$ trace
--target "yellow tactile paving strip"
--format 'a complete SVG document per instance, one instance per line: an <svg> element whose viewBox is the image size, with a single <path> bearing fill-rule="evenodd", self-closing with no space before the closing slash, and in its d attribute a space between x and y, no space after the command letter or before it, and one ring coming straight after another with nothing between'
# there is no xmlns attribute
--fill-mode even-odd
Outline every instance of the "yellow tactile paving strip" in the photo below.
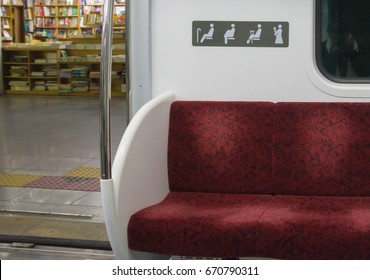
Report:
<svg viewBox="0 0 370 280"><path fill-rule="evenodd" d="M83 222L60 220L52 220L37 218L11 217L6 217L0 216L0 224L7 226L0 227L0 235L30 236L35 237L60 238L65 239L93 240L96 241L108 241L105 225L104 223Z"/></svg>
<svg viewBox="0 0 370 280"><path fill-rule="evenodd" d="M75 178L86 178L99 179L100 177L100 168L84 167L80 167L82 168L78 168L64 175L64 177Z"/></svg>
<svg viewBox="0 0 370 280"><path fill-rule="evenodd" d="M69 172L62 176L43 176L24 174L0 174L0 187L21 187L38 188L59 189L76 190L95 191L99 191L100 168L88 167L80 167Z"/></svg>
<svg viewBox="0 0 370 280"><path fill-rule="evenodd" d="M32 175L18 174L0 174L0 186L19 187L23 187L41 178L41 176Z"/></svg>

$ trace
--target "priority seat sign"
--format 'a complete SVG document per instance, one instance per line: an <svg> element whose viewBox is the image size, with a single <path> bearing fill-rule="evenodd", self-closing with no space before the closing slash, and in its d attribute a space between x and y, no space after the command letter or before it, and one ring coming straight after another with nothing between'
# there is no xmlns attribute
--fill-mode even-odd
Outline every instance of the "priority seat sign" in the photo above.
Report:
<svg viewBox="0 0 370 280"><path fill-rule="evenodd" d="M210 46L227 47L270 47L285 48L289 46L289 22L284 22L234 21L193 21L192 26L192 42L193 46L202 47Z"/></svg>

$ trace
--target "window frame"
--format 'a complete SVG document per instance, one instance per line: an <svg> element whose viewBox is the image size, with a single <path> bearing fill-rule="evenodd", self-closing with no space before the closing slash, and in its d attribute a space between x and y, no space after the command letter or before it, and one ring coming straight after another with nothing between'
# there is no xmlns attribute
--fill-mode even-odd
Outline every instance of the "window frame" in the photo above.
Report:
<svg viewBox="0 0 370 280"><path fill-rule="evenodd" d="M315 20L315 29L314 27L315 35L315 59L317 67L319 71L324 77L333 82L340 84L370 84L370 77L342 77L331 74L325 67L323 63L322 56L322 39L323 35L322 30L323 30L322 25L323 24L322 17L322 13L323 11L322 6L324 0L316 0L315 7L316 7L315 12L316 13Z"/></svg>

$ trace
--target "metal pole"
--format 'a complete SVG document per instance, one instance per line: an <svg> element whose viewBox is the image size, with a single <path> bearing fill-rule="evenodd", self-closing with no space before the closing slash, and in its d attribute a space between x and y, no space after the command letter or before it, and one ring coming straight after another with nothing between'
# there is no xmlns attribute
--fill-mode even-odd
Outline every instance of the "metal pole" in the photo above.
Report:
<svg viewBox="0 0 370 280"><path fill-rule="evenodd" d="M125 9L126 13L125 18L125 52L126 60L125 64L126 74L126 97L127 117L127 124L129 124L131 116L130 117L131 106L131 102L130 95L131 91L130 72L130 26L131 28L130 21L130 12L131 0L126 0L125 3L126 8Z"/></svg>
<svg viewBox="0 0 370 280"><path fill-rule="evenodd" d="M1 22L0 24L0 45L1 43L0 48L0 76L1 80L0 87L0 95L3 94L3 89L4 91L3 85L4 81L3 74L2 63L3 65L2 56L2 50L3 44L2 37L2 33Z"/></svg>
<svg viewBox="0 0 370 280"><path fill-rule="evenodd" d="M111 141L110 118L111 87L112 59L112 49L113 27L113 22L114 0L104 0L104 9L102 35L101 59L100 76L100 141L101 173L101 179L112 179L111 164Z"/></svg>

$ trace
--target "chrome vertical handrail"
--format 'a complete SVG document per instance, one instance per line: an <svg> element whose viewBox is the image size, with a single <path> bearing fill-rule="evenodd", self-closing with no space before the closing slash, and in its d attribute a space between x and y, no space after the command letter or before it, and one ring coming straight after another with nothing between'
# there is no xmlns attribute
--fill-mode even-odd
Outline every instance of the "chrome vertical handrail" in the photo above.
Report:
<svg viewBox="0 0 370 280"><path fill-rule="evenodd" d="M130 121L131 115L130 116L131 107L130 109L131 103L131 95L130 97L131 90L130 69L130 27L131 29L130 20L130 9L131 3L130 5L131 0L126 0L125 3L125 54L126 62L125 60L126 78L126 94L127 116L127 125Z"/></svg>
<svg viewBox="0 0 370 280"><path fill-rule="evenodd" d="M0 87L0 95L3 94L4 87L3 86L4 80L3 76L3 72L2 63L3 65L2 56L2 48L3 44L2 37L2 32L1 23L0 25L0 45L1 43L0 48L0 76L1 80Z"/></svg>
<svg viewBox="0 0 370 280"><path fill-rule="evenodd" d="M100 72L100 146L101 168L101 179L112 179L111 165L112 167L111 158L111 147L110 112L111 90L112 57L113 22L114 0L104 0L104 9L102 33L101 61Z"/></svg>

